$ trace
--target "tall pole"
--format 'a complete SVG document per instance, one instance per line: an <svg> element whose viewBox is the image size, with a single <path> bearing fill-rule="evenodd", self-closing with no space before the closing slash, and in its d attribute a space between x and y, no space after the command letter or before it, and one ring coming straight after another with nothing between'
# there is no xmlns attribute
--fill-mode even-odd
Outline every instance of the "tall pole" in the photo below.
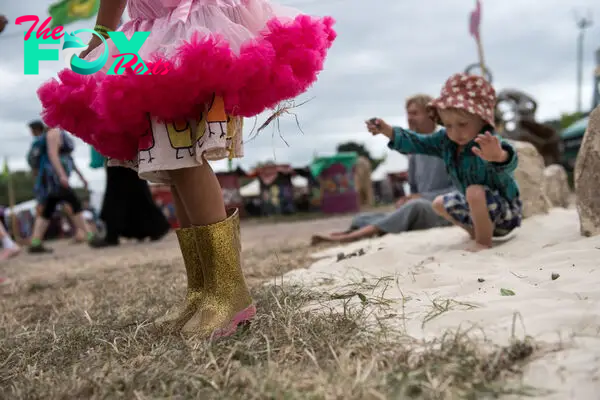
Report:
<svg viewBox="0 0 600 400"><path fill-rule="evenodd" d="M596 107L600 106L600 49L599 47L596 51L596 66L594 74L594 89L592 109L596 108Z"/></svg>
<svg viewBox="0 0 600 400"><path fill-rule="evenodd" d="M585 30L592 26L593 22L591 16L579 18L576 19L576 24L579 31L577 42L577 112L580 113L582 112L582 91L583 69L584 44Z"/></svg>

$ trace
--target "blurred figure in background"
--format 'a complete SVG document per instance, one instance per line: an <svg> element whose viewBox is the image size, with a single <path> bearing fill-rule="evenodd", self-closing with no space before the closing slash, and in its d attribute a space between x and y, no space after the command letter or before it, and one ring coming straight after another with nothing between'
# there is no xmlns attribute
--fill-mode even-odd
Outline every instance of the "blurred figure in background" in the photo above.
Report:
<svg viewBox="0 0 600 400"><path fill-rule="evenodd" d="M0 262L16 256L20 254L21 249L11 238L4 226L4 224L0 223L0 240L2 244L2 251L0 254Z"/></svg>
<svg viewBox="0 0 600 400"><path fill-rule="evenodd" d="M86 239L91 240L92 234L88 231L83 218L81 201L69 184L69 177L74 170L71 154L74 148L73 140L63 131L56 129L49 129L40 121L33 121L29 125L34 141L28 156L28 161L35 175L35 184L34 191L38 202L41 207L41 214L36 217L29 252L34 253L47 253L53 251L44 246L42 242L54 213L60 203L68 203L73 211L73 221L76 229L85 232Z"/></svg>
<svg viewBox="0 0 600 400"><path fill-rule="evenodd" d="M100 218L105 226L105 233L103 237L97 236L89 243L92 248L102 248L112 246L118 246L120 237L136 239L140 241L148 238L152 241L160 240L170 231L170 225L163 213L155 203L149 188L147 181L140 179L136 171L125 167L111 167L106 169L106 185ZM92 148L92 162L90 167L97 168L104 166L104 159Z"/></svg>

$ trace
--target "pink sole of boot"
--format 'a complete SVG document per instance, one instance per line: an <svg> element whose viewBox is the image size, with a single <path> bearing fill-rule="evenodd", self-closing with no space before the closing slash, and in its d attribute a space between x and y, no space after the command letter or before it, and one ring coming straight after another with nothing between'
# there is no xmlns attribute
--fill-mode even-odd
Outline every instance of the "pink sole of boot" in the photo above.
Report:
<svg viewBox="0 0 600 400"><path fill-rule="evenodd" d="M256 314L256 308L254 304L252 304L240 312L236 314L227 327L222 329L217 330L212 334L214 339L230 336L236 332L239 325L243 324L250 321Z"/></svg>

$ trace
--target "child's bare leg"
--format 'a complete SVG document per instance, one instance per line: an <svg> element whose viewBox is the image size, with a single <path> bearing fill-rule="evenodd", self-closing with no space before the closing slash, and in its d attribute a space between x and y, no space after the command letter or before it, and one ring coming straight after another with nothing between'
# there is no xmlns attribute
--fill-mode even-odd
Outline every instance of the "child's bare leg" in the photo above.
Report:
<svg viewBox="0 0 600 400"><path fill-rule="evenodd" d="M470 185L466 191L466 198L470 208L471 218L473 222L476 245L472 250L476 251L492 247L492 241L494 226L489 214L486 197L486 192L484 187L479 185Z"/></svg>
<svg viewBox="0 0 600 400"><path fill-rule="evenodd" d="M344 243L357 241L366 238L372 237L376 235L382 233L375 225L369 225L354 231L350 232L335 232L330 234L320 235L314 235L311 239L311 244L314 245L319 244L325 242L335 242Z"/></svg>
<svg viewBox="0 0 600 400"><path fill-rule="evenodd" d="M176 205L178 219L182 213L178 210L182 205L188 220L180 222L191 225L198 226L203 226L213 224L225 220L227 216L220 186L217 178L209 164L205 161L202 165L196 167L170 171L170 175L175 189L175 200L181 203Z"/></svg>
<svg viewBox="0 0 600 400"><path fill-rule="evenodd" d="M183 202L182 201L177 189L174 185L170 187L173 197L175 209L175 213L178 220L181 228L191 228L192 224L186 210Z"/></svg>
<svg viewBox="0 0 600 400"><path fill-rule="evenodd" d="M439 196L434 199L432 206L435 212L443 218L454 225L460 227L466 231L469 235L471 239L475 240L475 232L473 228L464 225L455 220L446 210L444 206L443 200L443 196Z"/></svg>

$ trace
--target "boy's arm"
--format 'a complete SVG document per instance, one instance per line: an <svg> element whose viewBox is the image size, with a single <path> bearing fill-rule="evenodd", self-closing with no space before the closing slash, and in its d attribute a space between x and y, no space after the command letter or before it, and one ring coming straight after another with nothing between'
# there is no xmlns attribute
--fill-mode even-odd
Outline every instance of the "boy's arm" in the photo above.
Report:
<svg viewBox="0 0 600 400"><path fill-rule="evenodd" d="M500 141L502 149L507 153L507 157L505 161L501 162L490 162L490 164L494 166L498 171L498 172L513 173L516 169L518 165L518 156L515 148L508 142L501 139Z"/></svg>
<svg viewBox="0 0 600 400"><path fill-rule="evenodd" d="M446 133L444 129L442 129L432 134L420 134L398 127L393 127L393 134L388 145L389 148L403 153L412 154L422 154L440 157L442 157L444 142L446 139Z"/></svg>

